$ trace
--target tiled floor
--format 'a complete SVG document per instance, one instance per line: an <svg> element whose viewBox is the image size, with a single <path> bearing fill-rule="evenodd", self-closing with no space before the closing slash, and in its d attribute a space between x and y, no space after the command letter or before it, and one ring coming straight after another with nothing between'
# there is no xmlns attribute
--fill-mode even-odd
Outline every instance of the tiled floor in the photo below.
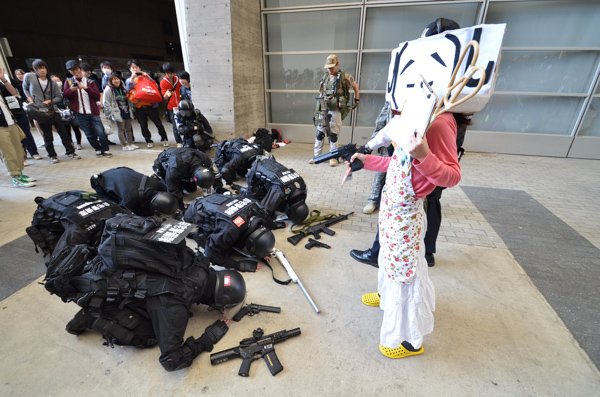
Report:
<svg viewBox="0 0 600 397"><path fill-rule="evenodd" d="M334 249L307 251L287 244L285 231L279 231L278 240L318 304L325 310L321 316L316 316L296 286L278 288L265 275L248 278L249 294L260 295L257 303L269 304L269 298L282 303L282 317L267 315L246 322L248 329L253 321L265 321L273 327L301 324L304 336L282 348L280 358L287 369L271 381L280 395L313 395L326 386L335 395L369 394L394 395L400 390L417 395L594 395L600 387L600 373L572 338L566 328L509 253L506 245L459 186L521 190L528 194L600 249L600 213L597 199L600 195L600 161L474 153L467 152L461 162L463 176L460 185L442 193L443 220L438 249L438 265L430 270L438 292L435 332L428 339L429 355L398 361L383 360L376 348L379 313L355 305L356 296L373 287L374 271L350 260L347 251L352 248L366 249L372 243L378 214L366 215L361 212L371 191L372 172L360 171L340 189L344 168L307 164L312 154L312 145L294 143L273 152L277 159L303 176L309 188L308 205L325 213L357 212L348 221L335 225L336 236L324 236ZM4 300L1 331L14 347L0 347L0 374L0 385L14 395L103 393L97 382L109 378L119 388L110 393L182 395L201 391L225 395L219 387L231 381L231 392L264 392L262 380L272 380L265 368L253 368L252 380L239 378L234 365L212 370L205 357L188 370L166 376L156 361L157 351L137 352L124 348L108 351L100 346L96 337L74 339L63 330L74 309L47 294L34 283ZM33 198L71 189L88 189L90 175L111 167L128 166L150 175L152 162L162 148L142 149L129 153L116 148L112 159L96 159L86 142L82 160L50 165L47 159L33 163L25 171L41 181L32 189L14 189L8 177L0 177L0 246L23 236L35 207ZM5 324L16 320L22 329L47 328L49 333L30 348L20 340L22 335ZM85 380L78 382L57 375L81 363L76 372ZM228 345L245 336L248 330L232 330L224 343ZM28 373L42 373L46 384L28 384ZM44 316L26 315L29 310L47 310ZM207 324L191 325L188 330L195 334ZM76 362L57 364L64 354ZM99 362L98 368L84 367L87 362ZM139 377L131 384L130 370ZM35 361L38 356L47 357L42 364ZM15 355L20 360L17 366L11 361ZM149 382L140 381L149 373ZM120 363L128 364L126 373Z"/></svg>

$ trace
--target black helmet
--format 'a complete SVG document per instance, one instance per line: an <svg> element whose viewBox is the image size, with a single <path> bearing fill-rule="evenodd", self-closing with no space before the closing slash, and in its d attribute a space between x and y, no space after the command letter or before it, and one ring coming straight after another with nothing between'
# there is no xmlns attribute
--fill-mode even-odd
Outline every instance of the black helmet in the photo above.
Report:
<svg viewBox="0 0 600 397"><path fill-rule="evenodd" d="M304 201L297 201L296 203L290 204L288 208L285 212L289 219L295 224L299 224L306 219L309 213L309 209Z"/></svg>
<svg viewBox="0 0 600 397"><path fill-rule="evenodd" d="M223 310L231 308L245 301L246 293L246 285L243 276L238 272L234 270L225 270L221 271L217 271L214 300L215 301L214 306L216 310Z"/></svg>
<svg viewBox="0 0 600 397"><path fill-rule="evenodd" d="M178 207L178 203L176 198L172 195L168 193L164 192L160 192L155 195L150 204L152 209L157 212L166 215L173 215L177 211Z"/></svg>
<svg viewBox="0 0 600 397"><path fill-rule="evenodd" d="M194 111L194 107L193 103L189 100L185 99L181 101L179 105L179 109L181 116L186 117L190 117L193 113Z"/></svg>
<svg viewBox="0 0 600 397"><path fill-rule="evenodd" d="M260 226L252 232L247 238L245 246L248 251L249 252L259 258L263 258L269 255L275 244L275 237L271 231L267 228L263 226Z"/></svg>
<svg viewBox="0 0 600 397"><path fill-rule="evenodd" d="M208 168L201 167L197 167L194 171L194 175L193 177L197 185L202 188L207 188L211 187L215 180L215 176L213 172Z"/></svg>
<svg viewBox="0 0 600 397"><path fill-rule="evenodd" d="M420 37L427 37L441 33L445 31L450 30L460 29L458 23L450 19L442 18L438 18L437 20L429 24L424 31Z"/></svg>

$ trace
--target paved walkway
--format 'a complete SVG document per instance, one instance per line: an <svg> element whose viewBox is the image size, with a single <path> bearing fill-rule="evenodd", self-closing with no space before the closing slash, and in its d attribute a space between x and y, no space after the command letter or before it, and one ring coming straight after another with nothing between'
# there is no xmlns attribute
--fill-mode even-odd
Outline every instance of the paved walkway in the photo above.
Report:
<svg viewBox="0 0 600 397"><path fill-rule="evenodd" d="M76 338L63 330L78 308L48 294L35 280L1 302L0 391L3 395L181 395L198 394L229 395L233 393L279 395L346 395L509 395L593 396L600 390L600 372L527 273L495 226L470 198L483 188L522 192L568 226L592 247L600 248L600 214L593 198L600 196L600 161L468 153L462 158L463 179L459 187L446 190L442 199L443 221L435 267L429 270L437 291L436 329L425 340L425 355L394 361L381 356L377 348L381 311L361 305L359 296L376 288L376 269L350 260L349 249L370 247L378 216L360 213L370 192L372 173L360 171L340 189L344 168L307 164L312 152L312 145L294 143L273 152L278 160L302 174L309 187L309 206L325 212L358 212L348 221L335 226L336 236L322 236L334 249L309 251L286 243L287 231L277 230L277 246L284 251L323 313L317 316L296 285L276 286L267 272L246 275L249 302L283 307L280 314L260 314L235 324L214 351L230 348L259 326L270 332L300 327L303 335L276 346L284 371L272 378L262 360L253 363L249 379L238 377L239 361L210 366L207 353L200 356L190 369L166 374L157 362L158 349L137 350L129 347L104 348L98 335L88 333ZM88 189L90 175L115 166L126 166L150 174L152 162L161 148L125 152L115 149L113 159L96 159L88 145L79 161L65 160L56 165L32 160L27 173L40 179L37 187L24 190L13 188L9 178L0 178L0 247L23 236L35 207L33 198L71 189ZM197 306L188 327L188 334L197 336L218 317ZM285 277L282 268L275 263L276 276ZM0 267L9 267L5 256L0 257ZM39 255L39 266L43 272L43 259ZM598 338L598 326L590 335ZM579 323L595 321L587 317ZM532 221L524 216L523 225Z"/></svg>

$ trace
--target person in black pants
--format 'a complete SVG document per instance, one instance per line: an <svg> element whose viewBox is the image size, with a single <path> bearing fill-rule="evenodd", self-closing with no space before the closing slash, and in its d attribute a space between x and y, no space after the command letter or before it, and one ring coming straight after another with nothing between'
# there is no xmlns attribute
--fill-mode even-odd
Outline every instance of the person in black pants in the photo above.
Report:
<svg viewBox="0 0 600 397"><path fill-rule="evenodd" d="M148 127L148 118L150 118L158 130L163 146L168 147L169 145L167 135L161 120L157 109L158 105L156 103L151 105L144 106L137 108L136 105L135 116L139 123L145 140L149 148L153 147L153 141L151 137L151 133ZM133 59L127 62L132 76L126 80L126 88L128 93L133 89L137 83L137 76L140 75L150 78L150 77L146 72L142 72L141 68L137 60ZM157 90L160 91L157 84Z"/></svg>

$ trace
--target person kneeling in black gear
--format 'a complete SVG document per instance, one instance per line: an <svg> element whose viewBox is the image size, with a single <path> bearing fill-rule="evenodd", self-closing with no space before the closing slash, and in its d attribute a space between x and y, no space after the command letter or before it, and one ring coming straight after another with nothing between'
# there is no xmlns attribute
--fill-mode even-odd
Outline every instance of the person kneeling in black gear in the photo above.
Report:
<svg viewBox="0 0 600 397"><path fill-rule="evenodd" d="M179 134L183 137L183 147L194 148L203 151L209 150L215 141L211 126L205 116L196 108L190 100L185 99L180 102L179 111L175 116L175 120Z"/></svg>
<svg viewBox="0 0 600 397"><path fill-rule="evenodd" d="M67 247L73 247L79 244L86 244L95 247L99 244L105 220L119 214L130 213L127 209L119 205L106 200L99 199L88 192L74 190L53 195L47 199L36 197L35 202L39 205L33 216L32 225L26 228L27 233L33 241L36 247L36 253L39 247L44 252L44 257L50 254L55 255Z"/></svg>
<svg viewBox="0 0 600 397"><path fill-rule="evenodd" d="M171 372L191 366L195 358L204 351L212 351L214 346L228 331L229 319L225 317L211 324L199 338L189 337L183 340L190 315L190 309L193 304L203 304L223 312L244 302L246 294L245 282L240 273L230 270L216 271L208 267L208 260L200 255L198 259L202 264L194 266L184 278L175 278L161 274L138 271L126 271L110 270L100 267L75 278L74 286L85 287L89 289L82 299L74 299L82 308L67 325L66 331L74 335L79 335L88 329L101 333L108 344L131 345L139 348L150 347L158 344L161 352L159 361L165 370ZM141 299L129 299L128 303L120 300L119 296L135 296ZM81 280L90 280L82 284Z"/></svg>
<svg viewBox="0 0 600 397"><path fill-rule="evenodd" d="M185 211L185 206L183 202L184 190L188 192L194 192L197 186L206 189L212 187L216 189L222 187L221 175L217 167L213 165L208 155L201 151L190 148L170 148L160 153L154 163L153 168L154 172L165 184L169 193L176 197L180 209Z"/></svg>
<svg viewBox="0 0 600 397"><path fill-rule="evenodd" d="M213 194L207 197L199 198L190 204L184 215L184 221L198 225L198 232L193 236L197 243L204 248L204 255L215 265L231 268L245 272L259 270L263 266L255 259L247 259L236 261L230 258L236 249L241 250L245 249L256 258L264 258L269 255L275 244L275 238L271 230L283 226L279 223L273 222L270 216L260 207L256 201L248 197L217 194Z"/></svg>
<svg viewBox="0 0 600 397"><path fill-rule="evenodd" d="M246 139L240 137L236 139L223 141L218 145L214 162L228 185L232 185L237 177L244 177L254 161L257 157L268 154L260 145L248 142Z"/></svg>
<svg viewBox="0 0 600 397"><path fill-rule="evenodd" d="M309 209L305 202L307 195L307 188L303 178L294 171L277 162L274 156L257 159L253 164L246 177L248 187L243 194L260 202L260 205L268 211L269 215L274 216L275 210L285 212L289 219L295 224L299 224L306 219L309 213Z"/></svg>
<svg viewBox="0 0 600 397"><path fill-rule="evenodd" d="M135 214L141 216L151 216L156 214L169 216L174 215L178 208L178 203L176 198L167 192L166 186L158 180L147 176L131 169L127 167L117 167L92 176L90 182L92 187L96 192L99 198L105 200L114 202L128 209Z"/></svg>

